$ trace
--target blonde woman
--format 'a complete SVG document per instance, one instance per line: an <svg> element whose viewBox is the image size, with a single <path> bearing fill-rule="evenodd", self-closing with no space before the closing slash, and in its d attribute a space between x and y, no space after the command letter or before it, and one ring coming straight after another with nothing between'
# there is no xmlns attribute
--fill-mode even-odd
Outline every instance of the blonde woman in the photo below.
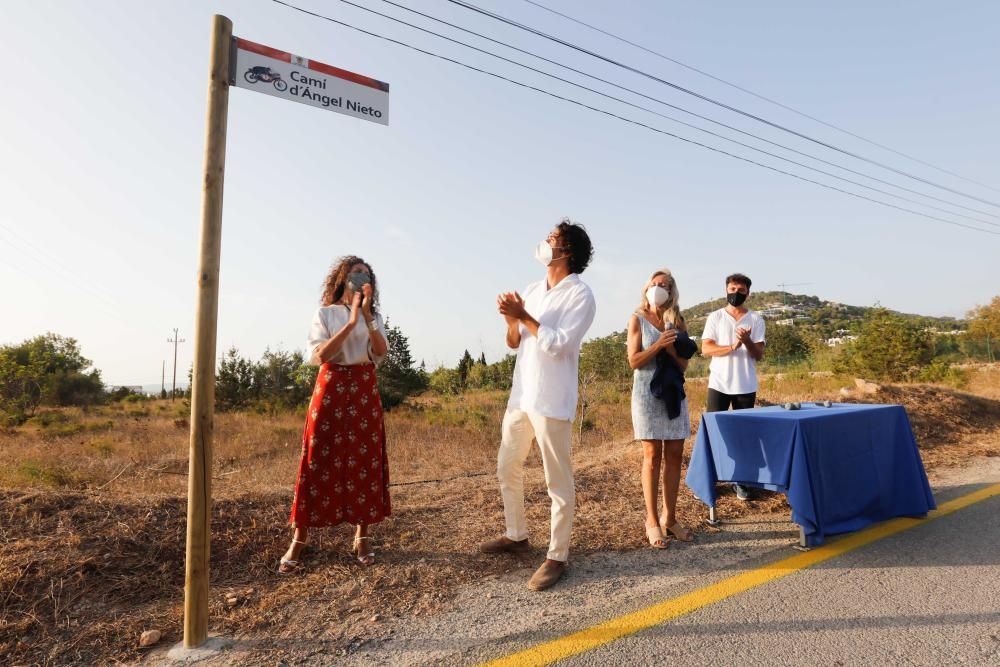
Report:
<svg viewBox="0 0 1000 667"><path fill-rule="evenodd" d="M668 536L687 542L693 539L692 532L677 522L675 514L684 441L691 434L687 402L683 389L683 374L696 347L687 335L687 328L680 311L676 281L669 270L663 269L653 273L643 288L641 302L629 319L627 342L628 362L634 371L631 407L635 439L642 441L643 457L641 477L646 513L645 529L647 538L653 548L666 549ZM657 512L657 490L662 462L662 512Z"/></svg>

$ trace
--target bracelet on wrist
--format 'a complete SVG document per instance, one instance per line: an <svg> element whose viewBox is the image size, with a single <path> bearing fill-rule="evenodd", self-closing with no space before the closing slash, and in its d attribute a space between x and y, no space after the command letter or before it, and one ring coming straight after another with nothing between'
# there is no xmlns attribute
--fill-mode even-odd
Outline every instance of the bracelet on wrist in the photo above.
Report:
<svg viewBox="0 0 1000 667"><path fill-rule="evenodd" d="M369 330L373 332L377 330L378 326L377 325L377 320L373 319L371 320L366 321L366 325Z"/></svg>

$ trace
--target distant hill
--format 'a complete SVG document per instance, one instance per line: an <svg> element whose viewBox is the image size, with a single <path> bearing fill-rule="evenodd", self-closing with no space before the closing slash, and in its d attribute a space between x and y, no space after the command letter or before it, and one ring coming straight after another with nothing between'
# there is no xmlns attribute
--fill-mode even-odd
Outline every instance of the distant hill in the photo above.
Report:
<svg viewBox="0 0 1000 667"><path fill-rule="evenodd" d="M873 307L856 306L823 300L815 296L776 291L752 292L746 305L753 310L760 312L768 322L806 326L825 337L835 336L838 331L856 333L866 315ZM709 313L727 305L724 297L715 300L699 303L682 311L692 334L699 335L703 329L705 319ZM966 321L950 317L935 317L902 313L896 313L905 319L912 321L922 327L941 331L962 330L966 329Z"/></svg>

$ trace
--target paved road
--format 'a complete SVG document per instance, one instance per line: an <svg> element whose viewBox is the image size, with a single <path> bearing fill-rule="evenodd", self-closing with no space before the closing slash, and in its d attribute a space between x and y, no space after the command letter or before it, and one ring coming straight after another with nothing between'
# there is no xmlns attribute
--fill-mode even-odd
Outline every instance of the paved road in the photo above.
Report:
<svg viewBox="0 0 1000 667"><path fill-rule="evenodd" d="M851 552L801 572L744 593L681 618L560 663L566 665L635 665L659 663L674 665L768 664L773 665L1000 665L1000 495L949 515Z"/></svg>
<svg viewBox="0 0 1000 667"><path fill-rule="evenodd" d="M946 665L1000 665L1000 495L990 498L755 588L737 594L683 616L562 661L566 665ZM573 560L566 579L550 592L532 593L524 585L537 563L525 559L516 570L463 590L440 614L383 626L380 637L353 648L347 656L331 656L304 637L287 664L414 665L433 664L472 665L502 657L688 593L791 556L799 531L786 517L765 516L726 524L722 532L701 534L696 544L674 544L664 552L646 549L620 554L607 552ZM983 459L968 468L937 473L930 478L939 504L1000 481L1000 457ZM275 664L276 653L262 654L245 645L225 654L211 664Z"/></svg>
<svg viewBox="0 0 1000 667"><path fill-rule="evenodd" d="M1000 665L1000 497L994 497L671 621L564 661L568 665L703 665L707 664L828 665L844 664ZM523 588L531 566L463 592L449 611L420 622L403 623L379 640L360 647L349 659L353 664L474 664L503 656L705 586L791 555L798 529L785 518L759 517L726 525L724 532L703 535L695 545L674 544L666 553L645 550L624 554L599 554L574 562L569 578L550 593L532 594ZM993 457L963 470L947 471L931 478L939 504L1000 480L1000 460Z"/></svg>

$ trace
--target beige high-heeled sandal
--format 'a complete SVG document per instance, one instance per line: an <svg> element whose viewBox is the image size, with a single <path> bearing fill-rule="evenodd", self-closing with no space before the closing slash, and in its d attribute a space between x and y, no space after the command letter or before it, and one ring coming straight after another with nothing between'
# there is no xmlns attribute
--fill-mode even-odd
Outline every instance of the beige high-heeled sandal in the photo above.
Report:
<svg viewBox="0 0 1000 667"><path fill-rule="evenodd" d="M694 539L694 535L692 531L676 521L671 527L665 527L664 533L667 535L683 542L692 542Z"/></svg>
<svg viewBox="0 0 1000 667"><path fill-rule="evenodd" d="M655 549L667 549L669 545L667 540L658 526L652 527L646 526L645 529L647 538L651 547Z"/></svg>
<svg viewBox="0 0 1000 667"><path fill-rule="evenodd" d="M277 574L290 574L296 571L299 566L299 561L296 559L285 559L283 556L280 560L277 570ZM305 545L308 544L304 541L297 540L293 538L292 543L297 544Z"/></svg>
<svg viewBox="0 0 1000 667"><path fill-rule="evenodd" d="M361 543L364 541L370 541L370 536L355 536L352 548L358 562L365 566L372 566L375 562L375 554L372 550L364 554L361 553Z"/></svg>

